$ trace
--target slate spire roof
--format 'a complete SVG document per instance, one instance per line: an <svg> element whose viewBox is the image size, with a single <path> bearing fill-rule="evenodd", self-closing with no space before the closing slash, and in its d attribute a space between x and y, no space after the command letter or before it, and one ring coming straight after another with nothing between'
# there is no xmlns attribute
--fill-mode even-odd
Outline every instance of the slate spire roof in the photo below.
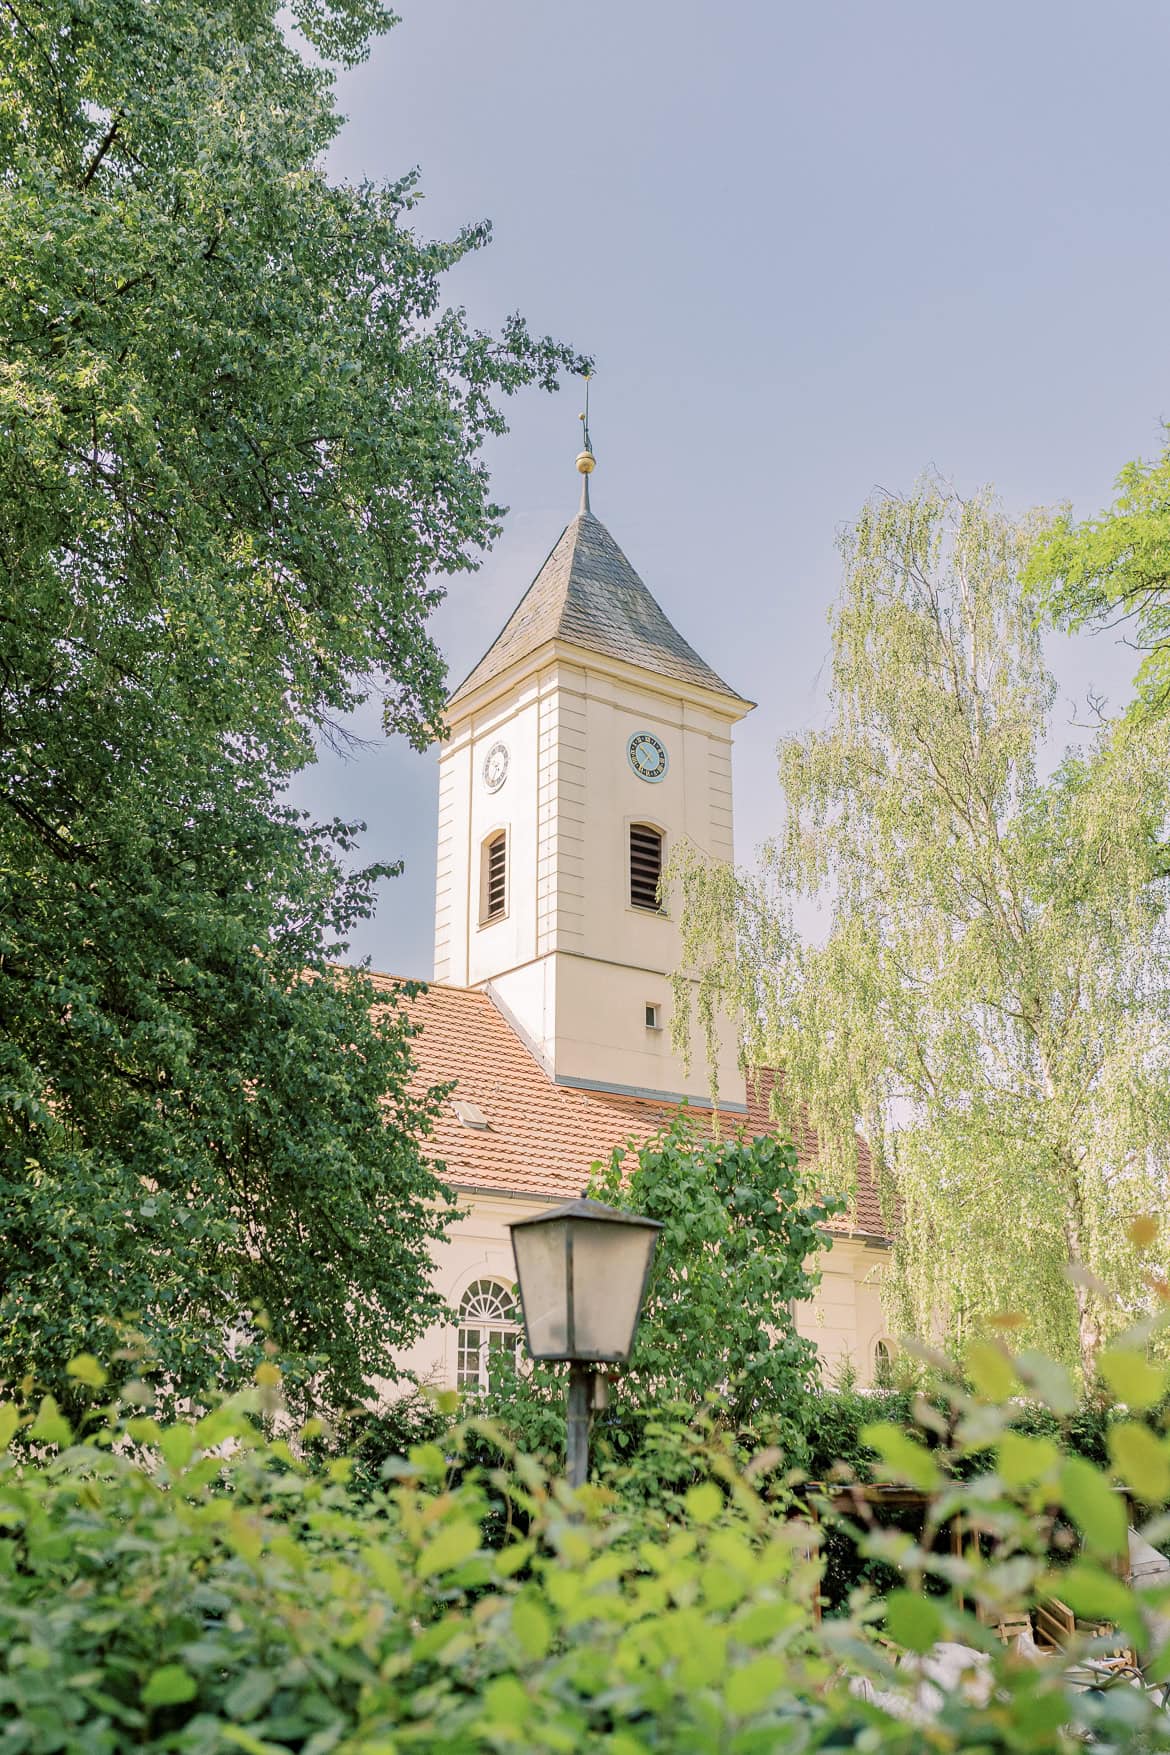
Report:
<svg viewBox="0 0 1170 1755"><path fill-rule="evenodd" d="M450 697L452 704L554 638L651 671L659 675L706 688L734 700L743 699L716 674L675 629L604 525L589 511L586 499L580 513L568 524L529 589L488 651Z"/></svg>

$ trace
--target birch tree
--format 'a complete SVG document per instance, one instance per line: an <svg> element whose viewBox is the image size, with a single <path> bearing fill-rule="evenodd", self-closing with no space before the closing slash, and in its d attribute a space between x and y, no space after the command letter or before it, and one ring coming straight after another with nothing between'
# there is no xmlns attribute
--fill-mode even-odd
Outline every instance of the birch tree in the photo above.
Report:
<svg viewBox="0 0 1170 1755"><path fill-rule="evenodd" d="M1054 698L1033 603L1020 579L1027 538L987 495L965 502L931 479L908 498L874 498L843 540L844 587L832 615L832 699L825 729L786 737L779 746L782 819L755 875L736 874L685 853L672 874L682 890L686 968L699 976L697 1011L709 1034L718 1007L740 1011L747 1060L784 1069L786 1102L816 1129L825 1184L846 1187L856 1170L858 1129L872 1142L895 1222L894 1315L906 1329L953 1340L997 1314L1015 1313L1031 1341L1091 1373L1106 1330L1143 1312L1156 1298L1165 1249L1142 1253L1166 1199L1170 1151L1170 961L1166 931L1168 769L1165 727L1107 726L1089 747L1067 752L1048 779L1040 771ZM684 1042L694 1020L680 975L676 1011ZM823 931L801 931L811 901L823 909ZM1120 1307L1101 1296L1104 1282L1121 1293Z"/></svg>

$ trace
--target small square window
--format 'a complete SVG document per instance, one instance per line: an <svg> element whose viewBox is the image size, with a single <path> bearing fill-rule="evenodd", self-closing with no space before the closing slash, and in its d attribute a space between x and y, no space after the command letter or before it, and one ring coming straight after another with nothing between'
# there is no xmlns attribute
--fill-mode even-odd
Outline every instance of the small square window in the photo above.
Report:
<svg viewBox="0 0 1170 1755"><path fill-rule="evenodd" d="M661 1014L660 1007L657 1003L645 1002L645 1025L648 1030L661 1030Z"/></svg>

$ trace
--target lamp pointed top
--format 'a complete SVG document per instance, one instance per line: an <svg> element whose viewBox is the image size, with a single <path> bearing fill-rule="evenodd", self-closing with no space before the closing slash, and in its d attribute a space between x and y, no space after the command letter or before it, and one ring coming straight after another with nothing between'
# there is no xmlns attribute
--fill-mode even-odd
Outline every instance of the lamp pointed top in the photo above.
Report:
<svg viewBox="0 0 1170 1755"><path fill-rule="evenodd" d="M596 466L596 460L592 450L589 428L589 386L592 372L585 372L585 409L579 416L583 431L583 448L576 458L576 466L582 477L582 495L580 509L581 514L591 513L589 494L589 477Z"/></svg>

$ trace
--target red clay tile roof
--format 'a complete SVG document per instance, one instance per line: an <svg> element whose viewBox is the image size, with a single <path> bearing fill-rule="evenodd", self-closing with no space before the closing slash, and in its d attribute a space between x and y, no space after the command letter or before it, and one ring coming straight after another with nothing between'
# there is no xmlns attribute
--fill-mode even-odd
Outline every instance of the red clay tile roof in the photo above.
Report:
<svg viewBox="0 0 1170 1755"><path fill-rule="evenodd" d="M420 1031L413 1041L419 1090L455 1081L454 1097L475 1102L489 1121L487 1129L468 1127L453 1111L451 1098L445 1099L432 1136L434 1153L446 1165L447 1178L456 1188L559 1200L575 1197L585 1188L591 1166L631 1140L647 1140L675 1112L676 1104L612 1093L581 1090L555 1084L484 991L432 984L406 1007ZM852 1213L834 1222L834 1227L883 1238L889 1235L864 1142ZM748 1081L748 1115L721 1110L720 1129L733 1134L742 1126L753 1136L774 1128L769 1104L775 1075L766 1069ZM801 1142L803 1157L815 1156L815 1136L808 1134ZM399 985L393 977L377 975L374 983L389 992ZM698 1124L710 1126L710 1111L692 1111Z"/></svg>

